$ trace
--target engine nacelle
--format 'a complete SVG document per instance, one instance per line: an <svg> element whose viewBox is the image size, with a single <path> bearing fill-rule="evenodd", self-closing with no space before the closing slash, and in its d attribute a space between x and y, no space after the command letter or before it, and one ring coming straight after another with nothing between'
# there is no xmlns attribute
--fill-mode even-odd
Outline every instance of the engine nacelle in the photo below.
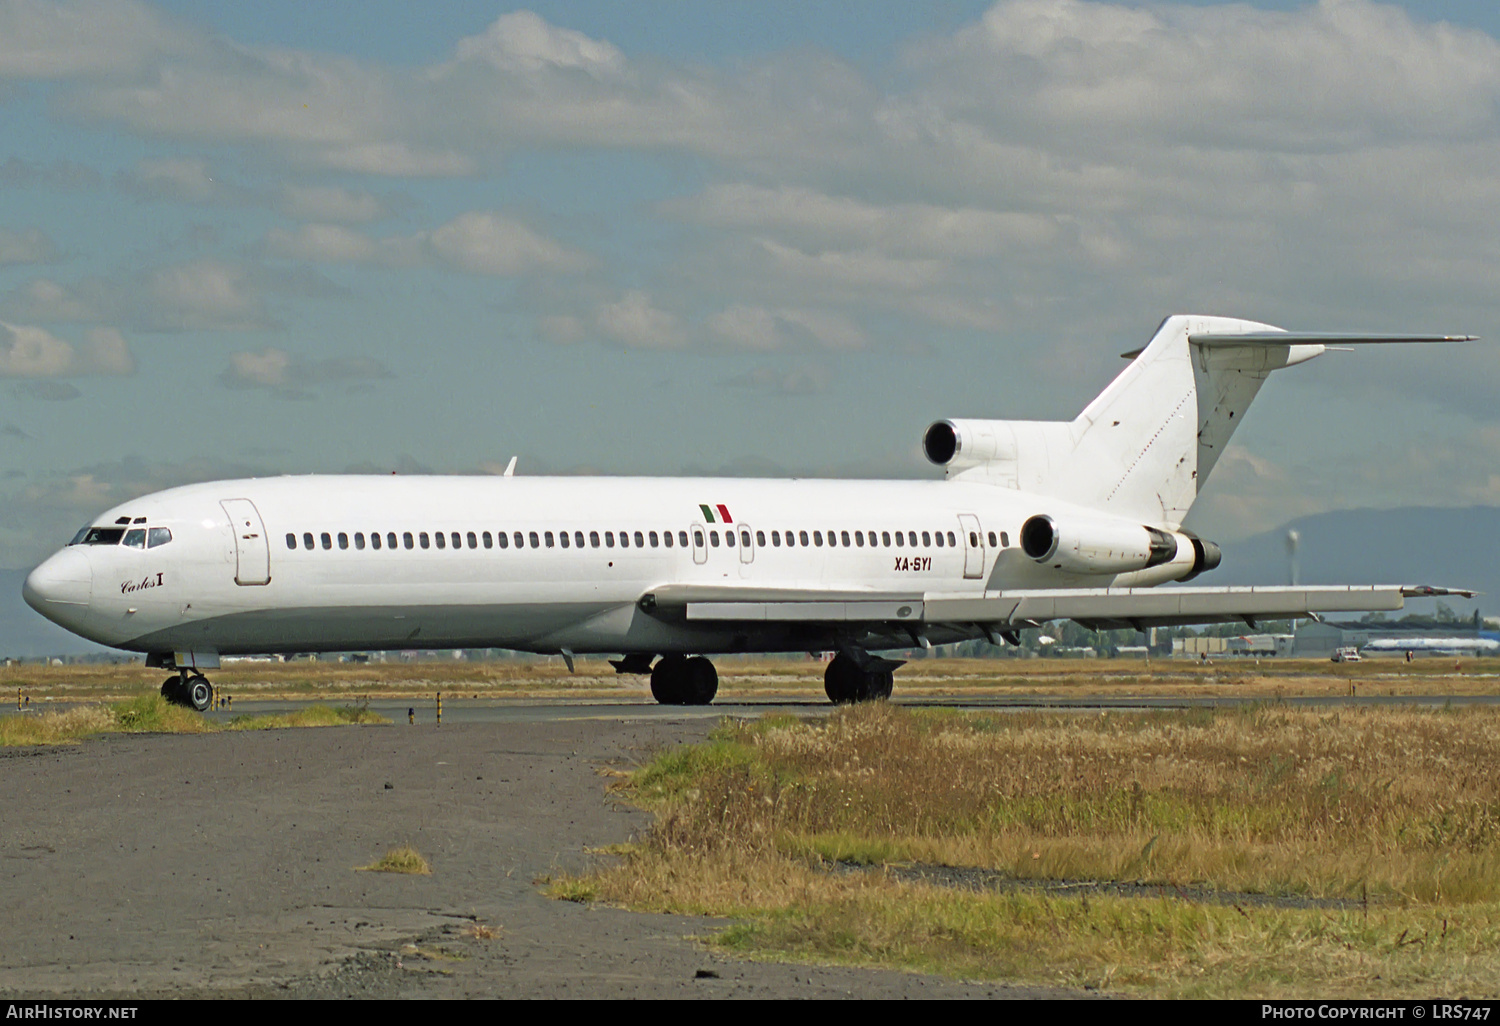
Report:
<svg viewBox="0 0 1500 1026"><path fill-rule="evenodd" d="M1139 571L1173 562L1179 555L1179 540L1188 541L1186 537L1155 528L1112 520L1057 520L1047 515L1037 515L1028 519L1021 528L1020 541L1023 552L1039 563L1076 574L1115 575Z"/></svg>
<svg viewBox="0 0 1500 1026"><path fill-rule="evenodd" d="M932 424L924 434L923 449L928 459L935 464L953 469L975 466L995 460L1014 461L1017 455L1016 437L1010 422L983 420L942 420Z"/></svg>

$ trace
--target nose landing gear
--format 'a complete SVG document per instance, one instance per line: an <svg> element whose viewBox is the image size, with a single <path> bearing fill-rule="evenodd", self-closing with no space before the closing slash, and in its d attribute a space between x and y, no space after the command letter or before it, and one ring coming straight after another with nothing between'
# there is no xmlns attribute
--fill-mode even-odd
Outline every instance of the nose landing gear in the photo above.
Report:
<svg viewBox="0 0 1500 1026"><path fill-rule="evenodd" d="M213 705L213 688L207 678L188 669L182 669L178 676L168 678L161 687L161 695L174 704L185 706L200 712L208 711Z"/></svg>

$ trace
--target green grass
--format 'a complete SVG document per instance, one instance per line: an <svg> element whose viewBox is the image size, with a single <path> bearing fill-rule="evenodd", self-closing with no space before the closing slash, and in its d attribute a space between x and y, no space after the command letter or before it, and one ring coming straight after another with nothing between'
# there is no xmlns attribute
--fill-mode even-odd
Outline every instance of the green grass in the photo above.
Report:
<svg viewBox="0 0 1500 1026"><path fill-rule="evenodd" d="M317 705L287 714L236 717L225 726L192 710L168 702L158 694L144 694L121 702L82 706L59 712L38 712L0 716L0 747L75 743L87 737L108 733L212 733L224 730L243 730L390 723L386 719L360 706L333 707Z"/></svg>
<svg viewBox="0 0 1500 1026"><path fill-rule="evenodd" d="M411 875L431 875L431 867L425 858L410 845L406 844L390 849L377 861L365 866L356 867L356 871L369 872L380 872Z"/></svg>

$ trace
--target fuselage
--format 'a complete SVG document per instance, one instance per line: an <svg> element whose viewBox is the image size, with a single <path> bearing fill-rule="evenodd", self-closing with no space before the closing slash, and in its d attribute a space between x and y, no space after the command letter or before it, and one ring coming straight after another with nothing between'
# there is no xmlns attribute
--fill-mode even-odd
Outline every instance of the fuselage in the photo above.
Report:
<svg viewBox="0 0 1500 1026"><path fill-rule="evenodd" d="M1148 584L1183 576L1181 563L1122 576L1077 575L1029 557L1017 547L1022 524L1037 514L1098 517L1050 498L963 481L864 481L642 478L411 477L391 475L286 477L212 482L152 494L110 509L33 572L26 583L26 600L50 619L96 642L138 652L208 651L223 654L496 646L542 652L705 652L805 650L835 641L805 626L692 623L654 614L648 599L656 588L683 587L794 594L931 594L984 596L1004 589ZM934 642L979 634L949 627L932 634ZM888 646L912 643L895 633Z"/></svg>

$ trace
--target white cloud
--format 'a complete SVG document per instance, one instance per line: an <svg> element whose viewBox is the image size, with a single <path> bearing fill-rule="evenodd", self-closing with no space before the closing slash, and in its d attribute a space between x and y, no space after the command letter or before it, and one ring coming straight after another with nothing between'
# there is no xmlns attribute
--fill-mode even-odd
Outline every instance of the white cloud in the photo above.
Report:
<svg viewBox="0 0 1500 1026"><path fill-rule="evenodd" d="M0 4L0 77L51 79L78 76L116 75L144 69L150 61L197 45L200 41L181 24L164 17L153 7L128 0L7 0Z"/></svg>
<svg viewBox="0 0 1500 1026"><path fill-rule="evenodd" d="M535 270L573 271L586 267L590 261L586 257L536 233L521 223L498 213L478 211L463 214L428 234L427 243L437 257L455 268L478 274L513 275Z"/></svg>
<svg viewBox="0 0 1500 1026"><path fill-rule="evenodd" d="M144 269L124 269L112 275L86 278L67 285L48 279L36 279L16 289L0 305L12 316L34 321L115 324L141 331L170 332L197 330L234 331L270 329L278 325L267 304L268 295L325 298L341 294L339 287L310 271L288 271L207 257Z"/></svg>
<svg viewBox="0 0 1500 1026"><path fill-rule="evenodd" d="M291 354L280 348L268 347L258 351L238 351L230 354L228 367L220 377L220 383L231 389L264 389L282 398L299 399L312 398L311 387L330 384L349 386L392 377L391 372L379 361L365 356L309 359Z"/></svg>
<svg viewBox="0 0 1500 1026"><path fill-rule="evenodd" d="M598 328L610 338L631 348L660 349L680 348L688 343L688 335L677 317L654 306L649 296L641 291L632 289L615 302L606 304L599 309L596 320Z"/></svg>
<svg viewBox="0 0 1500 1026"><path fill-rule="evenodd" d="M533 72L547 68L579 69L598 76L618 72L625 64L623 53L609 43L551 25L533 12L520 11L500 16L483 34L462 39L455 48L458 61L482 61L498 69L509 71Z"/></svg>
<svg viewBox="0 0 1500 1026"><path fill-rule="evenodd" d="M37 326L14 325L0 322L0 377L23 378L46 378L88 375L128 375L134 372L134 362L123 336L113 328L99 328L87 332L82 342L76 345Z"/></svg>
<svg viewBox="0 0 1500 1026"><path fill-rule="evenodd" d="M279 206L283 213L300 220L319 222L362 223L382 219L388 212L382 200L369 192L334 186L304 185L285 185L282 190Z"/></svg>
<svg viewBox="0 0 1500 1026"><path fill-rule="evenodd" d="M548 271L566 273L583 270L592 264L591 257L539 234L512 217L489 211L466 212L435 229L404 236L374 238L340 225L306 224L293 231L274 229L267 234L266 245L271 254L295 259L335 263L365 263L396 267L436 262L463 272L485 275L510 276Z"/></svg>
<svg viewBox="0 0 1500 1026"><path fill-rule="evenodd" d="M18 231L0 228L0 265L13 264L31 264L48 263L58 258L58 250L56 244L44 233L39 229L31 228Z"/></svg>

